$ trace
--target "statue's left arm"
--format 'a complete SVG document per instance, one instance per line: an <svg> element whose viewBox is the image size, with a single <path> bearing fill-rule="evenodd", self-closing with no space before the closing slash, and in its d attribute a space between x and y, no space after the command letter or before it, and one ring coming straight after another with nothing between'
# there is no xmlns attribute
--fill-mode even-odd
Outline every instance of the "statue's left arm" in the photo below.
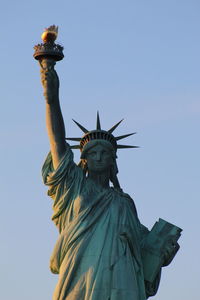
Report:
<svg viewBox="0 0 200 300"><path fill-rule="evenodd" d="M145 285L147 298L155 295L158 289L161 275L162 268L170 264L179 249L179 245L177 241L180 236L181 229L180 228L161 219L158 220L150 231L146 227L141 224L142 240L141 250L143 267Z"/></svg>

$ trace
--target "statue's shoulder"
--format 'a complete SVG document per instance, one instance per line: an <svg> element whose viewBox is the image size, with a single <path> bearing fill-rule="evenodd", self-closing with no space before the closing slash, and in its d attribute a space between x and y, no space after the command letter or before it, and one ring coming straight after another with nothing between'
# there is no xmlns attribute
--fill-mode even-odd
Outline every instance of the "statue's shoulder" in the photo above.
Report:
<svg viewBox="0 0 200 300"><path fill-rule="evenodd" d="M133 202L133 200L131 196L127 193L124 192L121 188L119 189L113 188L116 193L127 200Z"/></svg>
<svg viewBox="0 0 200 300"><path fill-rule="evenodd" d="M121 189L117 189L113 188L117 195L118 194L121 198L122 196L123 200L127 203L128 201L128 204L133 211L134 211L135 215L137 215L137 211L133 198L127 193L126 193Z"/></svg>

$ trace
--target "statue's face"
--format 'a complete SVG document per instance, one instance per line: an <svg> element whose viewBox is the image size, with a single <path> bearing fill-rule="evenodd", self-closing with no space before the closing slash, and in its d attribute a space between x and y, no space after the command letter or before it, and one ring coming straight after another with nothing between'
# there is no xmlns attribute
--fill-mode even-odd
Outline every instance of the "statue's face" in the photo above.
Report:
<svg viewBox="0 0 200 300"><path fill-rule="evenodd" d="M88 171L96 172L98 173L105 172L107 169L109 172L111 166L113 162L113 159L111 151L105 147L99 144L95 146L88 151L86 157L88 169Z"/></svg>

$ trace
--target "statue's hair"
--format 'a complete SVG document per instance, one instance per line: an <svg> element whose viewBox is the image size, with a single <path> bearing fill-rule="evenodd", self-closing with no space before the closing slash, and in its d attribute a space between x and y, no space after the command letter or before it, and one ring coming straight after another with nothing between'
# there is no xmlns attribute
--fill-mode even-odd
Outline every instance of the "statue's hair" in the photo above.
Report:
<svg viewBox="0 0 200 300"><path fill-rule="evenodd" d="M112 153L112 157L114 158L118 157L116 155L116 151L112 145L109 141L98 139L100 140L93 140L87 143L84 147L81 153L81 159L85 159L88 152L88 151L98 145L100 145L107 149L108 150Z"/></svg>
<svg viewBox="0 0 200 300"><path fill-rule="evenodd" d="M86 174L88 173L87 158L87 154L89 150L93 148L97 145L100 145L104 147L111 152L111 157L112 155L113 162L110 169L110 176L109 178L115 188L120 189L120 185L117 177L118 169L116 159L117 158L116 151L113 147L111 143L107 141L103 140L94 140L86 144L82 151L81 156L81 160L79 163L79 167L81 167L85 173Z"/></svg>

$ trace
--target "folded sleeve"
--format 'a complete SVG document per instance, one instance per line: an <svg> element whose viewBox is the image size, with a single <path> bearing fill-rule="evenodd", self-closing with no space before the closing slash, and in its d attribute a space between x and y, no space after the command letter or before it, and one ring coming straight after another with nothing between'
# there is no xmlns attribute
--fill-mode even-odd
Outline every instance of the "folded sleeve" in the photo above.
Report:
<svg viewBox="0 0 200 300"><path fill-rule="evenodd" d="M69 212L69 208L74 200L80 192L84 178L83 170L74 163L73 158L73 154L71 150L67 144L66 151L60 162L59 166L55 170L53 167L52 157L51 152L48 154L46 159L42 168L42 175L44 184L48 186L48 195L54 200L53 207L54 215L53 213L52 219L56 224L60 223L60 216L65 219L65 215Z"/></svg>
<svg viewBox="0 0 200 300"><path fill-rule="evenodd" d="M42 168L42 175L44 184L48 186L49 187L48 194L49 196L53 196L58 185L62 183L64 183L67 189L68 188L69 188L72 183L75 179L75 177L81 173L83 171L74 163L73 158L73 154L71 150L68 145L67 145L65 154L63 156L57 168L55 170L53 167L52 157L51 152L49 152Z"/></svg>

